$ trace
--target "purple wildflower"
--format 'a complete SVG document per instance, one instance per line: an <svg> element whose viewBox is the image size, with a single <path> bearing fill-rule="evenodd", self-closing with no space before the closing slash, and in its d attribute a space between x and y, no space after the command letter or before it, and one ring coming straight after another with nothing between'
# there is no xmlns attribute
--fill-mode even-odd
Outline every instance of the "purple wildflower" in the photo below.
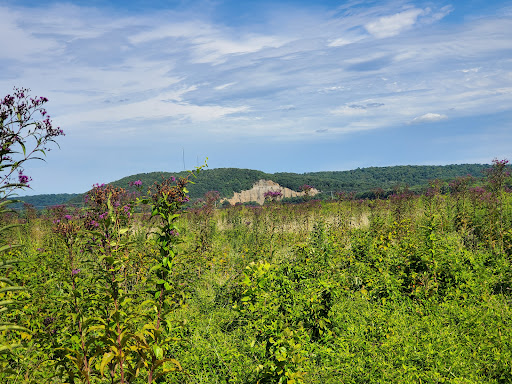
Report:
<svg viewBox="0 0 512 384"><path fill-rule="evenodd" d="M46 327L53 323L55 319L54 318L49 316L50 317L46 317L43 321L43 325Z"/></svg>
<svg viewBox="0 0 512 384"><path fill-rule="evenodd" d="M281 191L268 191L264 193L264 197L267 198L278 198L282 196L282 195Z"/></svg>
<svg viewBox="0 0 512 384"><path fill-rule="evenodd" d="M29 187L28 182L32 180L31 178L23 174L23 171L19 171L18 177L19 183L19 184L23 184Z"/></svg>
<svg viewBox="0 0 512 384"><path fill-rule="evenodd" d="M81 270L79 269L73 269L72 271L72 275L74 276L81 272Z"/></svg>

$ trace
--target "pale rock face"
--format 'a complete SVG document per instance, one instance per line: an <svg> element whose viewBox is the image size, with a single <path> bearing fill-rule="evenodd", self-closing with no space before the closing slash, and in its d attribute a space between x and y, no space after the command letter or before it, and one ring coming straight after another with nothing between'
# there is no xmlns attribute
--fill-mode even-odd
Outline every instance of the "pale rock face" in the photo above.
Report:
<svg viewBox="0 0 512 384"><path fill-rule="evenodd" d="M280 191L282 194L282 198L305 196L305 192L297 192L290 189L282 187L278 184L272 181L268 180L260 180L256 182L250 190L246 190L235 194L231 199L223 199L229 201L230 205L235 205L237 203L243 203L251 201L256 201L258 204L263 205L265 200L264 195L266 192L273 191ZM314 188L309 191L309 196L314 196L320 192Z"/></svg>

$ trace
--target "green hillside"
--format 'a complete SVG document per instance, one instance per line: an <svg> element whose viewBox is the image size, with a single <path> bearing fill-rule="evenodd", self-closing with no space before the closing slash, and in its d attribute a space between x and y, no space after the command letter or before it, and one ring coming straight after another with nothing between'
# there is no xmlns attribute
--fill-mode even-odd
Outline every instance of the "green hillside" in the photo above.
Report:
<svg viewBox="0 0 512 384"><path fill-rule="evenodd" d="M62 204L66 204L73 199L77 199L80 203L82 198L83 194L72 194L65 193L61 194L45 194L29 196L24 196L12 198L22 202L11 205L10 208L16 209L20 209L23 207L23 203L29 204L40 210L50 206L58 205Z"/></svg>
<svg viewBox="0 0 512 384"><path fill-rule="evenodd" d="M294 173L277 173L271 174L256 170L233 168L220 168L203 170L189 187L190 197L193 199L202 197L208 191L217 190L223 198L231 198L235 192L250 189L254 183L261 179L271 180L285 187L298 191L302 185L309 184L321 191L328 193L340 191L347 192L355 192L360 196L367 196L373 189L381 188L388 192L397 186L407 186L412 190L419 191L426 188L429 181L436 179L448 181L460 176L471 175L478 179L484 176L485 170L491 166L487 164L463 164L461 165L431 166L399 166L362 168L346 171L334 171L312 172L300 174ZM125 177L109 184L131 190L129 183L138 180L142 181L144 190L162 178L186 176L188 172L183 171L178 173L162 172L141 173ZM80 204L83 198L80 194L70 197L69 202L75 204ZM33 205L40 206L45 204L41 202Z"/></svg>
<svg viewBox="0 0 512 384"><path fill-rule="evenodd" d="M439 179L445 181L449 181L459 176L471 175L480 179L491 165L481 164L463 164L461 165L433 166L399 166L360 168L348 171L336 171L312 172L300 174L294 173L276 173L272 174L250 169L228 168L207 169L201 172L189 188L191 198L201 198L205 193L211 190L217 190L222 197L232 197L235 192L250 189L254 183L261 179L271 180L285 187L298 191L302 185L309 184L321 191L327 192L336 191L354 192L362 194L376 188L390 190L397 186L408 186L415 191L425 188L430 180ZM145 188L164 178L172 176L187 176L187 172L170 173L166 172L152 172L132 175L110 183L113 185L126 188L130 182L141 180Z"/></svg>

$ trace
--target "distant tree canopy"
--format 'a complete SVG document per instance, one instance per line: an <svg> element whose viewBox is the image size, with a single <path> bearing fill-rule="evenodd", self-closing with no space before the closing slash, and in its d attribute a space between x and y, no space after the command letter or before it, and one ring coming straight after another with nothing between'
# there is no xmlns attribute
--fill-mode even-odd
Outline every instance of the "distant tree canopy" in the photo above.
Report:
<svg viewBox="0 0 512 384"><path fill-rule="evenodd" d="M251 189L254 183L262 179L271 180L287 188L297 191L305 184L310 185L323 192L321 197L327 197L336 192L354 192L359 197L373 197L373 190L380 188L388 193L397 187L407 186L413 191L421 191L427 188L428 182L437 179L447 182L461 176L472 175L477 181L485 176L485 171L490 168L490 164L464 164L460 165L432 166L398 166L359 168L354 170L314 172L300 174L284 172L271 174L256 170L233 168L204 169L188 188L190 192L189 196L193 199L202 198L207 191L217 190L222 198L232 198L235 192ZM134 190L135 186L129 186L130 182L140 180L144 191L154 183L170 176L181 177L187 176L189 172L183 171L178 173L162 172L143 173L132 175L110 183L114 186ZM77 204L82 203L83 195L58 194L60 195L42 195L26 197L21 199L37 208L66 202Z"/></svg>
<svg viewBox="0 0 512 384"><path fill-rule="evenodd" d="M21 200L21 203L12 204L11 207L18 210L23 208L23 203L29 204L33 206L36 210L41 210L47 207L52 206L63 204L67 204L74 198L78 200L78 204L81 204L82 194L68 194L43 194L39 195L16 197L12 199Z"/></svg>

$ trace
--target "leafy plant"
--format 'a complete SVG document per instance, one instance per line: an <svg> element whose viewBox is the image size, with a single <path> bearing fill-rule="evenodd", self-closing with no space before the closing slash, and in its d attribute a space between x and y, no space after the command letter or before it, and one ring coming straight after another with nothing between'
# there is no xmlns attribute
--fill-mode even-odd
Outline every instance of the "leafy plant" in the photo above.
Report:
<svg viewBox="0 0 512 384"><path fill-rule="evenodd" d="M5 199L13 194L15 190L29 186L30 177L25 175L23 166L26 161L33 159L40 159L39 154L44 155L49 148L49 144L55 142L55 138L64 134L60 128L53 128L51 120L43 106L49 100L43 97L30 98L29 94L30 90L22 88L15 88L13 95L8 95L0 100L0 218L4 217L9 212L8 205L17 201ZM3 260L0 267L4 274L0 279L0 330L4 336L0 342L0 354L4 357L16 347L21 347L22 343L9 336L15 331L28 332L27 328L7 320L13 307L17 303L11 293L23 289L6 276L16 262L15 260ZM4 242L0 246L0 254L12 249L13 245ZM0 236L5 234L14 225L5 225L0 228ZM7 373L11 370L4 363L0 369ZM13 175L17 172L17 180L13 179Z"/></svg>

